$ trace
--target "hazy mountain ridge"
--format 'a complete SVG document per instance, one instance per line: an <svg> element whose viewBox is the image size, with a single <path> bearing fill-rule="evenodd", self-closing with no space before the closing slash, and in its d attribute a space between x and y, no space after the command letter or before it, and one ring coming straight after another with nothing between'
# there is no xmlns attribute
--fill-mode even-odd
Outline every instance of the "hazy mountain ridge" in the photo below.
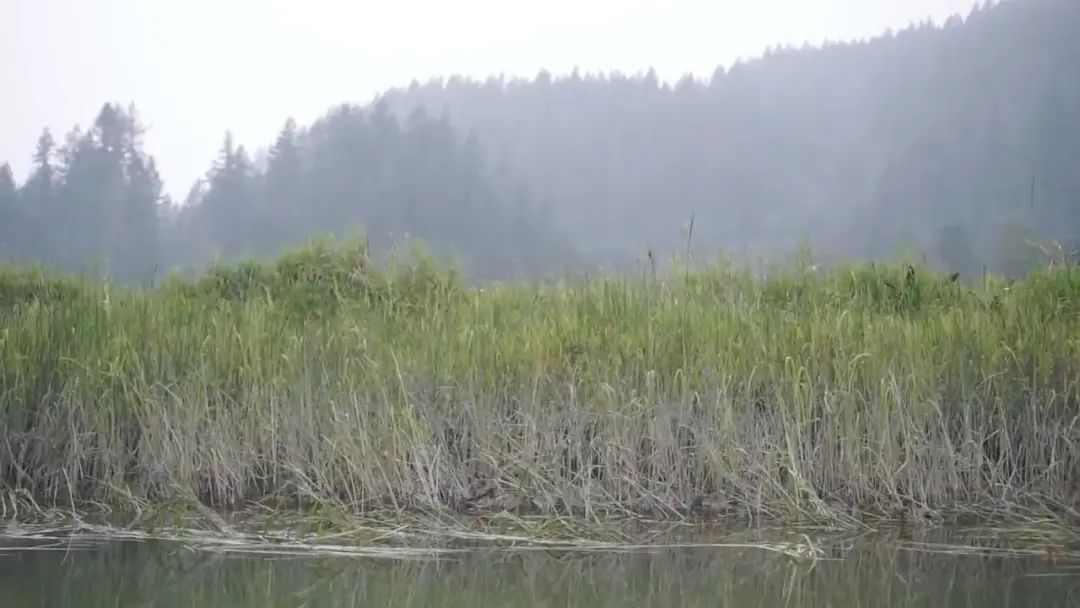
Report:
<svg viewBox="0 0 1080 608"><path fill-rule="evenodd" d="M703 249L769 249L809 239L823 253L886 256L906 245L921 248L952 266L1011 265L1010 256L997 251L1002 230L1074 241L1080 233L1080 181L1073 170L1080 165L1080 71L1080 42L1072 31L1080 20L1080 4L1066 0L1011 0L981 7L940 27L924 24L864 41L815 48L774 50L759 59L720 69L705 82L687 78L669 87L650 72L637 75L539 75L532 80L450 78L386 92L382 98L401 114L422 105L436 112L445 109L460 127L475 132L491 151L530 179L539 196L553 201L557 217L578 243L596 253L610 251L622 256L650 245L678 249L685 238L682 228L692 214L696 215L695 239ZM934 253L956 240L943 234L963 235L971 252ZM1036 193L1032 209L1030 189L1034 177Z"/></svg>
<svg viewBox="0 0 1080 608"><path fill-rule="evenodd" d="M942 266L970 274L988 267L1018 274L1039 257L1028 240L1051 239L1080 248L1080 40L1073 35L1080 18L1080 4L1072 0L1005 0L938 27L926 23L864 41L768 51L761 58L718 69L709 79L663 84L651 70L635 75L540 74L531 80L449 78L389 91L367 106L339 105L309 127L287 122L278 138L256 162L227 136L219 156L182 206L166 199L152 157L143 147L141 121L133 109L107 103L87 131L75 129L59 144L47 130L38 142L33 172L23 185L0 165L0 257L84 271L92 265L117 278L146 281L176 267L199 267L216 256L272 255L320 233L348 234L361 226L380 251L408 236L420 237L441 254L456 254L476 277L546 274L603 263L628 266L648 249L661 253L684 250L691 217L696 252L766 255L809 243L822 256L888 257L912 247Z"/></svg>

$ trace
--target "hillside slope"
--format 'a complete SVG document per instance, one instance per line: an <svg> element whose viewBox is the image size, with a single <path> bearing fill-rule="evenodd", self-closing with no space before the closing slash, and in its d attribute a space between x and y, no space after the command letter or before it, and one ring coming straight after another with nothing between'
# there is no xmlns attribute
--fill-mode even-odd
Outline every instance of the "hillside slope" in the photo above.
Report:
<svg viewBox="0 0 1080 608"><path fill-rule="evenodd" d="M954 270L973 270L984 263L1009 272L1030 256L1022 242L1035 235L1071 242L1080 234L1080 104L1080 40L1073 31L1080 22L1080 4L1072 0L1007 0L937 26L924 24L862 42L770 51L760 59L717 70L706 82L685 79L672 87L659 82L654 74L538 76L532 80L479 82L457 77L387 92L382 98L402 115L422 105L434 113L445 110L462 127L475 133L497 159L527 176L539 198L549 200L574 239L595 256L622 256L651 247L682 248L688 219L695 214L694 241L704 250L768 250L809 240L823 253L884 257L911 245Z"/></svg>

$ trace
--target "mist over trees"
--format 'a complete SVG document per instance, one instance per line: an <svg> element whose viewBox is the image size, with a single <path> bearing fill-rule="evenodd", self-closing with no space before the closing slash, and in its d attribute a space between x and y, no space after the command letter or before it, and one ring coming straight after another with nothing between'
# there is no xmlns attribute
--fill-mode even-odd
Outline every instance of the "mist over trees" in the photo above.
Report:
<svg viewBox="0 0 1080 608"><path fill-rule="evenodd" d="M1080 39L1076 35L1080 6L1075 0L1008 0L938 26L922 24L862 42L827 44L823 48L773 49L762 58L719 69L705 82L686 78L673 85L663 85L652 71L637 75L539 75L531 80L490 79L480 82L456 77L391 91L381 97L400 113L421 105L447 111L463 129L474 131L496 156L526 174L540 196L552 201L563 226L586 255L619 258L649 247L680 250L686 238L684 224L695 215L694 240L704 254L720 248L757 254L798 247L805 240L821 255L885 258L911 247L931 261L968 273L986 265L1006 272L1022 268L1034 251L1022 241L1038 237L1075 245L1080 232Z"/></svg>
<svg viewBox="0 0 1080 608"><path fill-rule="evenodd" d="M21 188L16 190L9 166L0 169L0 250L6 258L18 261L37 261L59 268L77 268L93 258L96 270L126 281L148 276L154 271L159 232L158 215L162 186L153 161L141 148L142 130L133 111L108 103L101 110L91 128L84 132L77 128L69 133L64 143L58 146L48 129L43 132L36 147L32 172Z"/></svg>
<svg viewBox="0 0 1080 608"><path fill-rule="evenodd" d="M530 80L449 78L389 91L367 106L339 105L309 127L287 120L267 150L254 154L225 134L218 156L182 202L167 199L152 157L143 147L141 122L134 109L107 103L87 130L74 129L59 142L45 129L33 153L34 168L20 185L8 166L0 164L0 257L146 283L176 268L197 269L213 259L271 255L323 234L346 236L361 228L377 252L414 235L438 254L454 254L475 277L533 276L603 263L626 266L648 249L666 253L686 246L685 224L693 217L695 252L766 255L808 244L823 257L888 258L912 248L942 267L974 275L983 268L1019 274L1040 258L1030 240L1058 241L1068 250L1080 248L1080 47L1075 32L1080 6L1075 0L1007 0L937 27L925 23L865 41L769 51L761 58L718 69L710 78L665 84L651 71L636 75L540 74Z"/></svg>
<svg viewBox="0 0 1080 608"><path fill-rule="evenodd" d="M445 117L431 118L421 108L400 122L381 103L367 109L343 104L306 129L289 119L261 163L226 133L217 159L180 205L165 198L152 160L141 147L141 128L134 110L106 103L87 133L75 128L59 148L45 130L35 154L35 168L25 184L17 188L6 164L0 172L0 241L5 259L38 262L62 269L109 276L122 281L149 282L173 269L197 269L214 260L270 256L322 236L357 237L360 229L374 252L385 252L415 236L435 254L452 255L470 276L478 278L533 276L555 271L572 260L572 247L553 226L542 202L533 198L526 184L510 175L488 171L483 150L474 138L460 138Z"/></svg>

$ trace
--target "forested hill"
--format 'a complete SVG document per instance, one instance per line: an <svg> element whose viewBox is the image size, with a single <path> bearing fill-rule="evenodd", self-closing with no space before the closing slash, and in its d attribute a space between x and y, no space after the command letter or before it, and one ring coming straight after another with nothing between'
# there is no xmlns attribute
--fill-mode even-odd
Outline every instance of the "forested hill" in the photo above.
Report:
<svg viewBox="0 0 1080 608"><path fill-rule="evenodd" d="M501 278L563 271L572 260L572 247L551 222L542 202L532 198L527 185L507 172L496 173L486 165L486 153L474 138L461 137L445 119L431 117L421 110L399 121L384 107L339 106L307 128L288 120L267 152L256 158L226 135L218 157L182 203L165 199L152 156L143 149L141 124L134 109L106 103L88 129L73 129L59 145L47 129L38 141L33 171L25 183L17 185L9 167L0 163L0 261L39 262L51 267L127 281L150 282L177 268L199 269L214 258L231 259L273 255L322 235L353 236L363 232L377 254L417 237L438 256L453 255L472 278Z"/></svg>
<svg viewBox="0 0 1080 608"><path fill-rule="evenodd" d="M37 145L32 173L21 183L0 163L0 261L42 261L69 270L102 272L128 281L149 281L176 267L198 267L215 256L271 255L319 234L365 230L379 251L408 236L419 237L439 253L454 253L476 278L544 274L601 262L627 265L649 248L661 255L687 246L686 224L694 217L693 247L703 253L768 255L810 243L819 255L885 258L911 248L949 269L974 274L984 267L1017 274L1042 257L1030 243L1056 239L1068 251L1080 247L1080 6L1077 0L1005 0L939 26L921 25L866 41L767 52L763 57L718 70L709 79L662 84L651 71L637 76L542 74L524 81L449 79L387 92L368 106L339 105L308 127L287 121L265 154L253 155L227 137L206 175L183 202L166 200L152 155L143 148L141 122L133 109L106 103L91 124L58 140L46 129Z"/></svg>
<svg viewBox="0 0 1080 608"><path fill-rule="evenodd" d="M938 26L923 24L865 41L768 52L764 57L717 70L706 82L687 78L669 87L653 75L537 75L533 80L470 80L456 77L388 92L381 98L403 116L421 104L434 113L446 110L457 124L474 133L498 160L527 177L538 196L552 202L559 222L583 250L595 256L621 256L651 248L683 247L687 220L695 214L694 242L702 249L769 251L810 241L821 253L885 257L910 247L945 265L969 273L986 264L1003 271L1020 271L1035 251L1025 242L1037 237L1075 243L1080 231L1080 3L1075 0L1004 0Z"/></svg>
<svg viewBox="0 0 1080 608"><path fill-rule="evenodd" d="M381 253L415 236L437 255L453 255L473 278L504 278L563 270L572 260L571 245L554 226L541 201L533 199L527 185L511 173L494 171L488 164L486 152L475 138L461 137L445 117L435 118L420 108L398 121L382 103L369 107L343 105L333 109L309 128L301 129L288 120L260 169L227 139L206 181L196 184L184 205L175 209L170 231L178 240L170 245L171 258L198 265L209 251L218 250L232 257L254 252L271 255L320 235L348 236L361 228L374 250Z"/></svg>

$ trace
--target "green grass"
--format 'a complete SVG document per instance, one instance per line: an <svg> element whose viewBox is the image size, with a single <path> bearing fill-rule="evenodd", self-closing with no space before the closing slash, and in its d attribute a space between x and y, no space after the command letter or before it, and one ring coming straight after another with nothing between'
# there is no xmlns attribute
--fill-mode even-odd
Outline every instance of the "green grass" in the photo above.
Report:
<svg viewBox="0 0 1080 608"><path fill-rule="evenodd" d="M861 265L816 272L793 266L762 276L722 263L665 278L615 276L555 285L504 284L470 288L430 262L373 267L360 249L316 246L270 264L221 267L193 280L173 279L154 289L132 290L16 269L0 272L0 491L80 511L142 508L190 499L220 510L262 503L279 509L323 506L358 514L392 510L435 514L521 509L547 515L683 517L688 513L843 521L861 515L984 513L1080 518L1080 268L1050 267L1013 284L991 279L973 289L921 268Z"/></svg>

